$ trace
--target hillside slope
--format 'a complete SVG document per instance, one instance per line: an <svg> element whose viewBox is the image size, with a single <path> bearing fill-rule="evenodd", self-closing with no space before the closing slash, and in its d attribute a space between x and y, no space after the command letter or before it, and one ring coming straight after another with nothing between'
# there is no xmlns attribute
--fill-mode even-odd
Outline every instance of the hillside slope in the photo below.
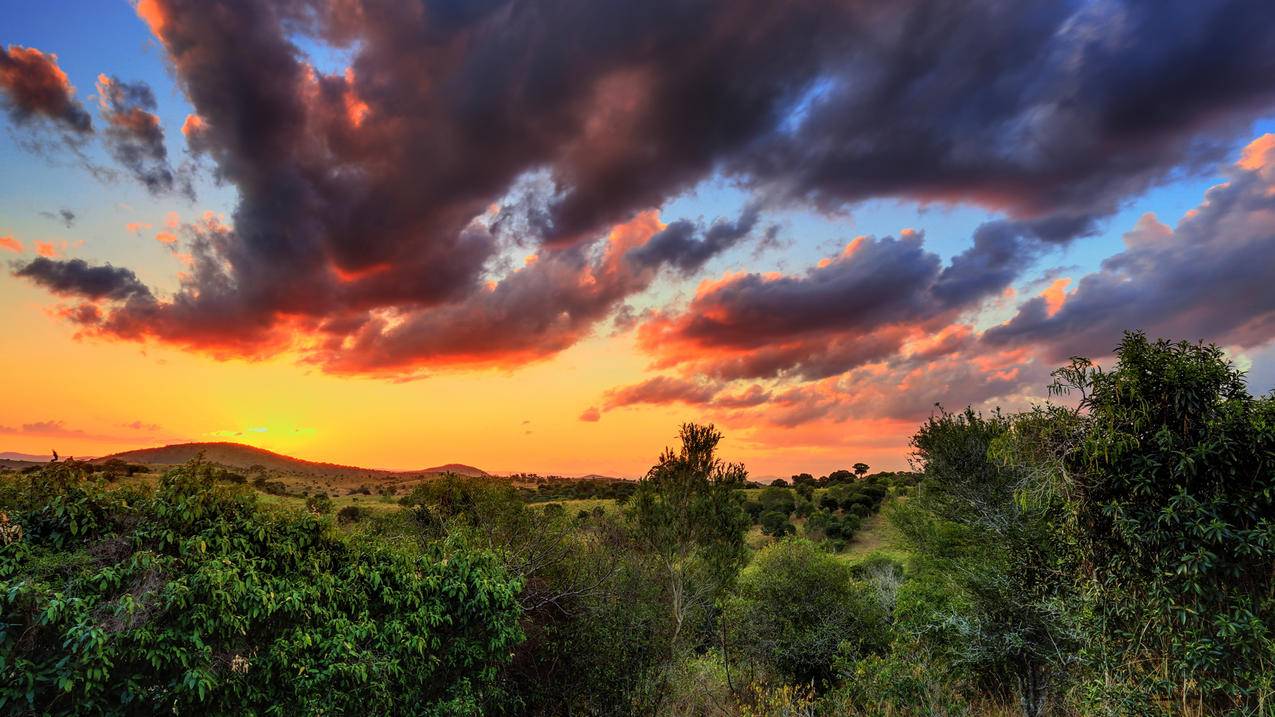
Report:
<svg viewBox="0 0 1275 717"><path fill-rule="evenodd" d="M122 452L98 458L93 462L101 462L112 459L147 465L172 465L184 463L202 454L205 460L230 467L246 469L256 465L270 470L298 474L340 477L388 477L449 472L479 477L488 475L485 471L465 464L453 463L410 471L394 471L303 460L256 447L230 442L202 442L177 444Z"/></svg>

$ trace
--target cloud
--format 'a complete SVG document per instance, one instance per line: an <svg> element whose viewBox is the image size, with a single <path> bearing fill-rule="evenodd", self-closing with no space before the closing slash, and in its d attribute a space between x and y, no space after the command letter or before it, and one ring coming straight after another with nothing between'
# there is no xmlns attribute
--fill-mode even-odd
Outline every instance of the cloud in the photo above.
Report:
<svg viewBox="0 0 1275 717"><path fill-rule="evenodd" d="M659 405L675 403L704 404L712 400L718 389L700 382L665 376L656 376L634 385L609 391L605 398L604 407L609 410L614 408L639 404L648 404Z"/></svg>
<svg viewBox="0 0 1275 717"><path fill-rule="evenodd" d="M189 149L208 158L239 199L230 222L187 224L191 261L174 296L102 307L88 329L105 337L160 341L220 355L267 356L288 347L330 372L394 376L454 365L513 365L551 355L588 335L663 271L688 276L756 230L757 212L797 204L834 211L871 196L977 204L1005 215L975 236L973 248L947 265L907 240L873 240L864 252L880 259L881 276L851 276L851 265L778 280L749 274L695 302L721 308L727 316L667 314L673 347L722 352L721 374L835 376L936 327L1006 286L1049 245L1092 231L1095 221L1166 178L1211 167L1253 120L1275 105L1275 31L1263 2L1122 2L1048 5L914 0L869 7L828 0L776 7L756 0L727 3L628 2L375 4L352 10L347 3L141 0L136 9L158 39L194 112L182 127ZM676 220L617 250L614 235L711 176L752 192L753 213L700 226ZM350 57L349 67L329 72L310 64L299 44L325 44ZM111 113L153 117L146 97L131 97ZM157 167L156 153L133 132L143 169ZM817 353L820 325L835 333ZM774 303L807 301L795 314ZM752 337L778 335L783 340L765 346ZM823 301L851 302L851 313Z"/></svg>
<svg viewBox="0 0 1275 717"><path fill-rule="evenodd" d="M135 299L147 300L152 298L150 291L130 269L114 267L108 264L103 266L91 266L81 259L57 260L41 256L17 268L14 272L15 276L26 278L56 294L96 300L105 299L121 301Z"/></svg>
<svg viewBox="0 0 1275 717"><path fill-rule="evenodd" d="M1275 66L1271 27L1255 28L1264 12L1262 2L1127 2L1036 4L905 2L855 14L864 21L850 31L846 43L855 48L809 85L815 93L790 132L769 133L727 162L730 169L770 192L832 206L886 194L942 202L971 202L1023 219L1081 222L1113 212L1121 201L1163 181L1172 171L1208 169L1230 148L1230 141L1275 100L1275 87L1267 79Z"/></svg>
<svg viewBox="0 0 1275 717"><path fill-rule="evenodd" d="M698 239L694 237L699 231L693 223L686 220L676 221L654 236L644 245L634 250L628 255L629 260L645 266L655 267L664 264L676 269L688 276L698 271L711 258L736 245L752 231L758 220L758 208L749 206L735 222L720 220L702 232L703 236ZM777 231L777 227L771 227L766 234L772 238Z"/></svg>
<svg viewBox="0 0 1275 717"><path fill-rule="evenodd" d="M145 82L127 83L101 73L97 78L96 89L98 95L101 114L106 123L105 141L112 156L153 194L157 195L176 190L193 199L193 189L188 177L180 175L169 165L162 126L156 113L157 103L150 87Z"/></svg>
<svg viewBox="0 0 1275 717"><path fill-rule="evenodd" d="M601 414L597 407L589 407L583 411L579 417L579 420L585 422L596 422L600 420Z"/></svg>
<svg viewBox="0 0 1275 717"><path fill-rule="evenodd" d="M47 241L35 240L33 243L36 253L45 258L55 258L60 256L64 253L66 245L65 241L60 245Z"/></svg>
<svg viewBox="0 0 1275 717"><path fill-rule="evenodd" d="M978 228L974 246L944 267L938 256L924 249L923 234L907 229L897 238L857 237L838 254L797 275L740 273L702 284L691 302L683 311L666 311L649 317L638 329L639 342L662 369L679 365L727 380L789 376L820 379L889 357L918 336L942 329L963 311L974 309L985 299L1002 291L1025 266L1024 257L1036 253L1020 249L1021 232L1002 221ZM1009 250L990 249L988 237L1008 238Z"/></svg>
<svg viewBox="0 0 1275 717"><path fill-rule="evenodd" d="M0 249L16 253L22 253L24 250L22 243L18 240L11 236L0 236Z"/></svg>
<svg viewBox="0 0 1275 717"><path fill-rule="evenodd" d="M6 49L0 47L0 92L4 95L6 108L10 117L17 123L27 123L37 118L47 120L59 128L74 135L86 135L92 132L91 118L83 106L75 97L75 92L66 75L58 65L56 55L44 53L37 49L10 44Z"/></svg>
<svg viewBox="0 0 1275 717"><path fill-rule="evenodd" d="M72 211L68 209L61 209L56 212L44 211L39 212L41 216L60 222L64 227L69 229L73 227L76 219L76 214Z"/></svg>
<svg viewBox="0 0 1275 717"><path fill-rule="evenodd" d="M1103 261L1100 270L1081 278L1069 293L1065 283L1055 283L1041 296L1027 300L1007 323L988 329L982 340L991 347L1036 346L1057 361L1072 355L1104 356L1111 352L1125 329L1142 329L1157 336L1199 338L1245 348L1265 345L1275 336L1275 287L1270 280L1270 267L1275 265L1275 135L1265 135L1249 144L1238 163L1229 170L1229 180L1208 190L1203 202L1171 227L1147 213L1124 235L1125 249Z"/></svg>

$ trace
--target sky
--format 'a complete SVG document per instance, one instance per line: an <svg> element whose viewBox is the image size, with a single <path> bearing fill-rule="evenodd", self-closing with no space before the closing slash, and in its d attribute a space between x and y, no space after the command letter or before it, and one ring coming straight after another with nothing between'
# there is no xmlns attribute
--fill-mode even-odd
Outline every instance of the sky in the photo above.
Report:
<svg viewBox="0 0 1275 717"><path fill-rule="evenodd" d="M1267 2L843 2L520 0L57 0L0 4L0 450L85 456L183 441L237 441L313 460L403 470L459 461L492 471L641 476L684 421L712 422L724 431L723 456L744 462L755 477L828 472L863 461L880 470L907 467L909 437L936 406L1021 409L1045 399L1051 371L1078 354L1107 364L1124 330L1222 345L1258 395L1275 387L1275 20Z"/></svg>

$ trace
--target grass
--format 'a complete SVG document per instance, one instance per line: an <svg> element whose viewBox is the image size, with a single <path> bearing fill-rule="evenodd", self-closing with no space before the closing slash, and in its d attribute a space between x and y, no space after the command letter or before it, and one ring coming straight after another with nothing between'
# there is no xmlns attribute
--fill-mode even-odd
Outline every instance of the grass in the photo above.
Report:
<svg viewBox="0 0 1275 717"><path fill-rule="evenodd" d="M581 510L592 511L595 507L599 507L608 512L614 512L620 509L615 499L565 499L531 503L527 505L534 509L552 503L562 505L567 514L574 516Z"/></svg>

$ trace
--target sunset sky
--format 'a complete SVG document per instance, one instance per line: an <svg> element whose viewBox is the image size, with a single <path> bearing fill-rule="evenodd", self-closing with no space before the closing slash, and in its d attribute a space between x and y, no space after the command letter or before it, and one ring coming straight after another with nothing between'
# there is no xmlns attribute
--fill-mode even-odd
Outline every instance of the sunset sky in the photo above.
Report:
<svg viewBox="0 0 1275 717"><path fill-rule="evenodd" d="M314 460L405 470L454 460L497 471L640 476L684 420L713 421L727 434L723 452L760 476L824 473L864 460L875 468L905 468L908 437L936 405L1021 408L1044 397L1050 371L1076 353L1103 359L1127 329L1224 345L1259 394L1275 387L1275 28L1269 2L971 2L957 15L951 2L584 0L537 1L215 0L0 0L0 451L93 455L172 442L234 440Z"/></svg>

